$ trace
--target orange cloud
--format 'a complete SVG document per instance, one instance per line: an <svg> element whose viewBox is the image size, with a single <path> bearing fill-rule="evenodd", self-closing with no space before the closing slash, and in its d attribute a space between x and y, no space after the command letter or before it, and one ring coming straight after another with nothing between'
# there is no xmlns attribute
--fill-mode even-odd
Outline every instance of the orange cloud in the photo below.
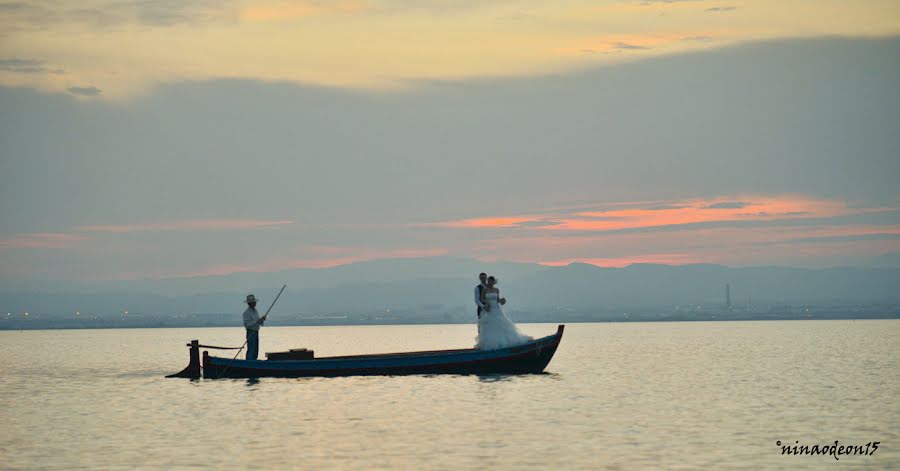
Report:
<svg viewBox="0 0 900 471"><path fill-rule="evenodd" d="M833 217L858 212L848 208L845 203L829 200L820 200L786 196L788 197L764 198L755 197L732 199L698 200L671 203L656 207L603 211L591 211L576 213L577 218L567 219L551 228L559 230L579 230L598 231L678 225L713 222L719 222Z"/></svg>
<svg viewBox="0 0 900 471"><path fill-rule="evenodd" d="M853 216L899 210L891 207L877 208L852 207L842 201L790 195L782 195L619 203L551 209L526 216L499 216L475 218L437 223L432 225L466 232L468 255L487 260L506 260L558 265L580 262L614 267L640 263L678 264L703 263L757 264L762 263L800 263L809 260L867 254L899 251L900 224L851 224L833 221L834 217Z"/></svg>
<svg viewBox="0 0 900 471"><path fill-rule="evenodd" d="M881 209L853 209L840 201L788 196L775 197L744 197L733 199L722 198L701 200L617 203L606 207L610 209L564 212L556 214L529 216L476 218L436 223L439 227L476 229L491 228L526 228L545 231L613 231L627 229L673 226L702 223L779 220L790 219L823 218L885 210Z"/></svg>
<svg viewBox="0 0 900 471"><path fill-rule="evenodd" d="M494 217L490 218L483 218L469 219L433 224L435 226L451 228L493 228L514 227L531 222L538 221L540 218L520 217Z"/></svg>
<svg viewBox="0 0 900 471"><path fill-rule="evenodd" d="M120 274L129 278L210 276L242 272L267 272L305 268L325 268L371 260L452 255L490 261L511 261L561 265L577 262L617 268L635 263L685 264L696 263L717 263L733 265L790 264L802 266L827 264L900 251L900 226L891 212L882 217L874 213L900 211L897 207L870 208L850 206L842 201L792 195L772 196L746 196L609 203L540 209L517 215L500 215L419 224L365 223L322 224L318 229L363 234L364 245L308 245L279 247L280 258L273 255L225 264L213 264L220 260L208 259L209 265L186 266L181 271ZM80 226L66 233L34 233L0 239L0 249L54 249L77 247L80 255L113 255L111 241L119 241L123 250L130 251L132 239L97 234L124 234L145 231L202 231L277 228L293 223L285 220L229 219L194 220L135 224ZM204 242L216 234L202 233L198 238ZM78 243L96 237L95 243ZM278 238L290 245L292 238ZM283 230L302 230L298 225ZM869 213L876 217L856 218ZM313 227L304 224L303 232ZM370 237L377 228L378 237Z"/></svg>

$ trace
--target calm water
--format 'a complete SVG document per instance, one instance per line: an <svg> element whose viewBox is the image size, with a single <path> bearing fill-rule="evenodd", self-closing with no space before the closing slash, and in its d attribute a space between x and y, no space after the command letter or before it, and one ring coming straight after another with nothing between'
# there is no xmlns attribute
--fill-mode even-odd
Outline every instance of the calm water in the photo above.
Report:
<svg viewBox="0 0 900 471"><path fill-rule="evenodd" d="M174 467L247 468L404 468L408 469L519 468L618 469L653 468L900 468L900 321L812 321L668 323L570 324L548 374L523 376L432 376L194 381L162 378L187 365L186 341L196 338L207 344L241 345L243 329L175 329L0 332L0 420L0 468L161 468ZM272 327L263 329L261 352L307 345L321 355L463 347L471 345L474 325L366 327ZM880 440L879 450L873 456L782 456L776 442L863 444ZM531 335L551 335L556 326L531 324L521 326Z"/></svg>

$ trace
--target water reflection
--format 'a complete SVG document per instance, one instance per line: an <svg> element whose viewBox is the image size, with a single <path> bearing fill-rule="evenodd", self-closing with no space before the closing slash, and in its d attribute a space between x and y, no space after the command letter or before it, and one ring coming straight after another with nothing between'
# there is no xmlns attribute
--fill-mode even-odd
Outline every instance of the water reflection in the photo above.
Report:
<svg viewBox="0 0 900 471"><path fill-rule="evenodd" d="M508 374L480 374L475 376L477 376L479 381L484 383L499 382L510 381L514 379L520 375Z"/></svg>

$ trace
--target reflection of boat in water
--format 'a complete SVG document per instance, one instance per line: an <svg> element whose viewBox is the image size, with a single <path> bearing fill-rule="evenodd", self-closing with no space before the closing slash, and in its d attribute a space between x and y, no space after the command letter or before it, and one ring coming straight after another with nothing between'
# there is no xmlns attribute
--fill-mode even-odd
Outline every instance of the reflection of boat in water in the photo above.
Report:
<svg viewBox="0 0 900 471"><path fill-rule="evenodd" d="M226 378L281 377L376 375L435 374L480 374L503 373L514 374L542 372L552 358L562 338L564 325L559 325L555 334L517 346L493 350L462 349L314 358L312 351L298 350L267 355L268 360L245 360L210 356L207 351L203 351L201 368L199 349L212 347L201 346L198 341L191 341L191 363L181 372L169 377L184 377L196 379L202 376L209 379Z"/></svg>

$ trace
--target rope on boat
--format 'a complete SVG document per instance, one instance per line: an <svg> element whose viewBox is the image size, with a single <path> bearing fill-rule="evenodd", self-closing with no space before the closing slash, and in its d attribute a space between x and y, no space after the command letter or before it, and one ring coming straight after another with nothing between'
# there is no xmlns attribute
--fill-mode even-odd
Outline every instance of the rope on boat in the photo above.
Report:
<svg viewBox="0 0 900 471"><path fill-rule="evenodd" d="M203 345L199 345L200 348L207 348L223 350L238 350L242 348L243 347L223 347L219 346Z"/></svg>

